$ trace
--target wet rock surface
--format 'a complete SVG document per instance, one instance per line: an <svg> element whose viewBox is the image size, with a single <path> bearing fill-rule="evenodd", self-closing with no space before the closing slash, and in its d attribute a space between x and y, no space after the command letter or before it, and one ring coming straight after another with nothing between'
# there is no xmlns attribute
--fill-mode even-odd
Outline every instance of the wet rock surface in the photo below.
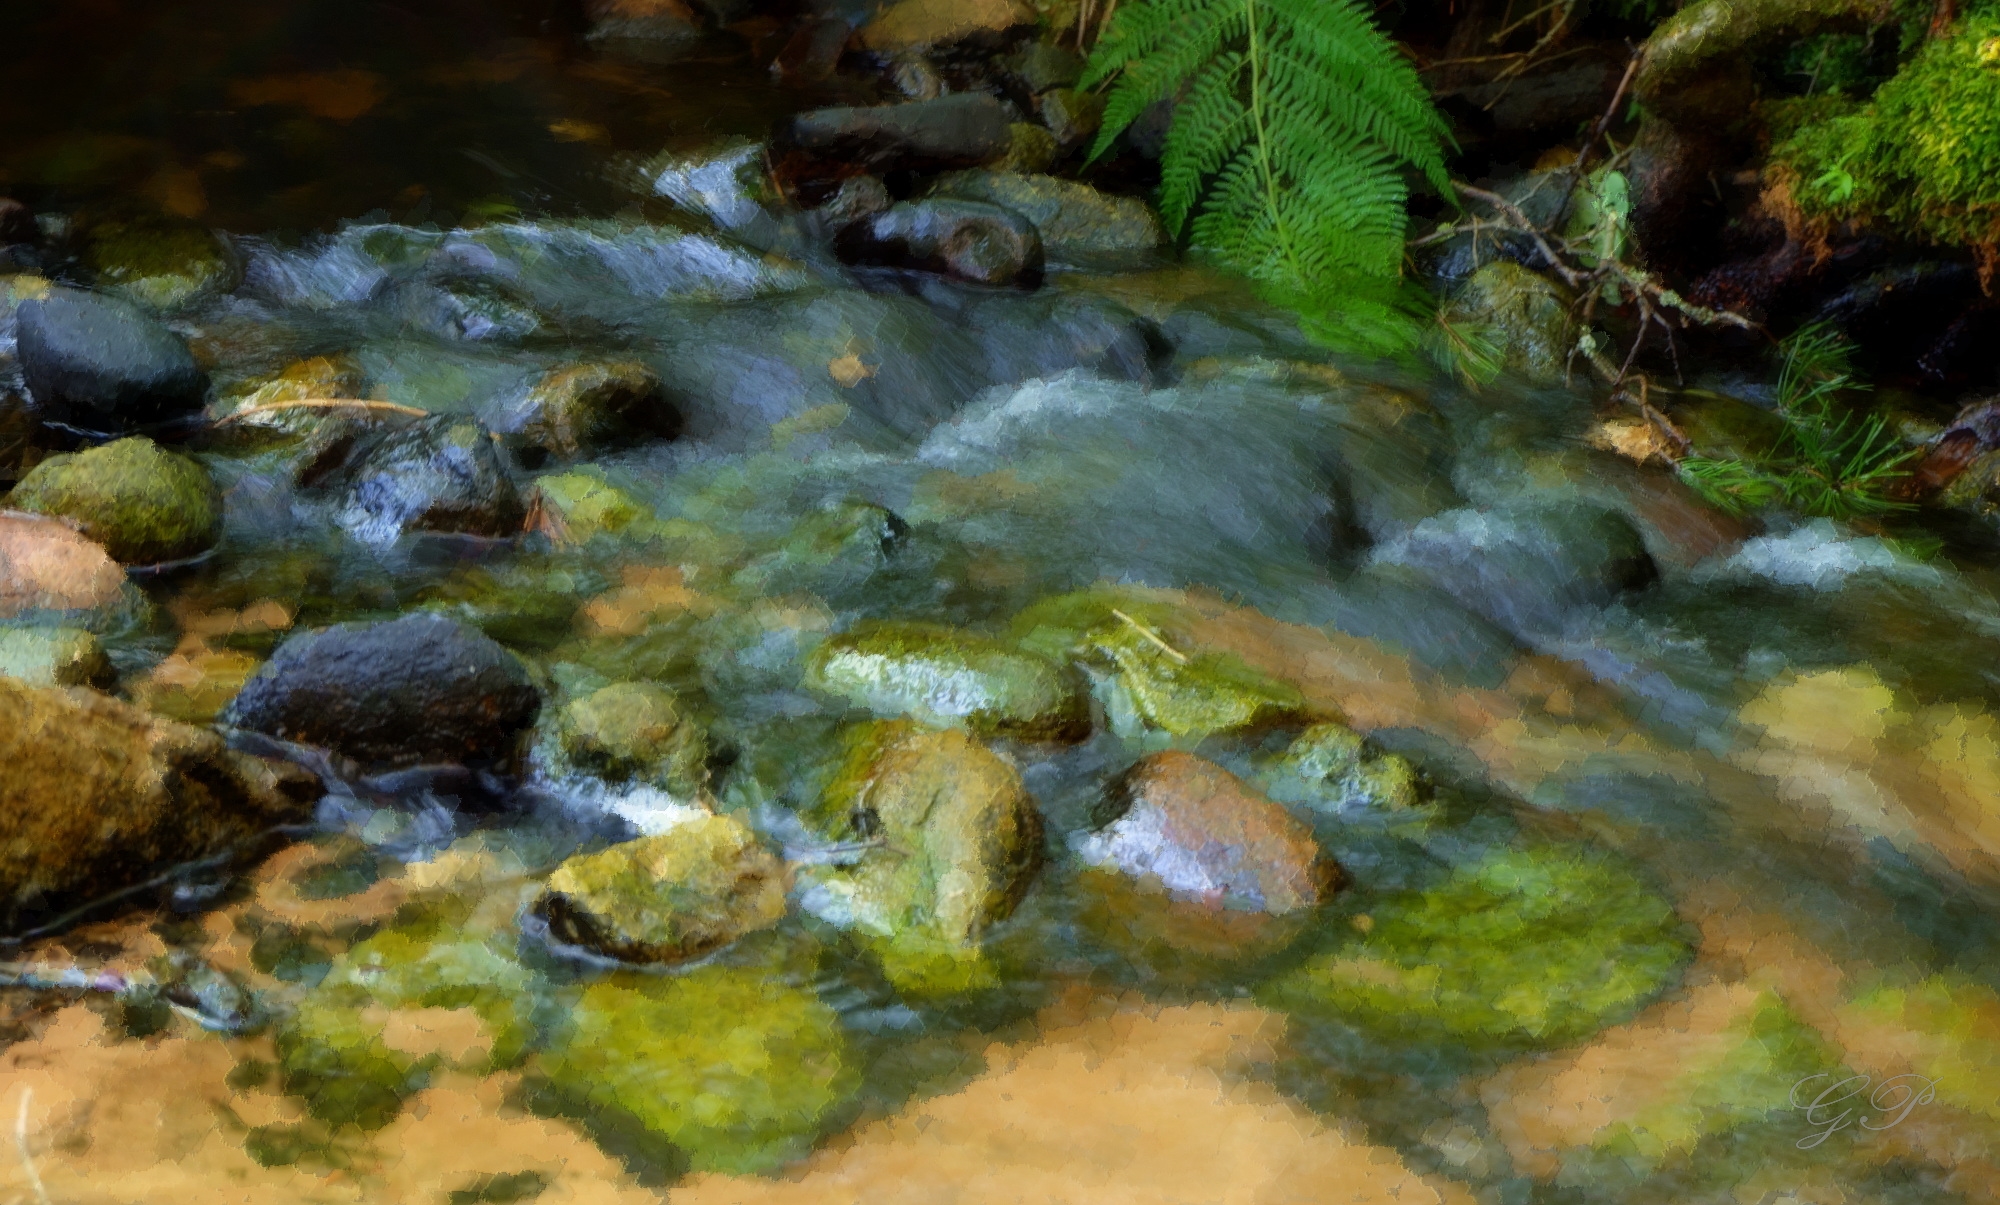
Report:
<svg viewBox="0 0 2000 1205"><path fill-rule="evenodd" d="M836 240L836 250L847 263L935 272L975 284L1033 286L1041 282L1044 260L1042 242L1032 222L1012 210L972 201L932 200L901 203L843 228Z"/></svg>
<svg viewBox="0 0 2000 1205"><path fill-rule="evenodd" d="M34 686L105 686L112 680L113 672L102 644L90 633L76 629L56 628L0 628L0 674Z"/></svg>
<svg viewBox="0 0 2000 1205"><path fill-rule="evenodd" d="M67 520L122 563L143 565L180 560L208 551L220 537L223 499L204 466L193 458L162 449L148 439L136 436L80 452L53 456L41 462L22 479L4 501L10 508Z"/></svg>
<svg viewBox="0 0 2000 1205"><path fill-rule="evenodd" d="M473 419L437 416L386 429L354 429L333 434L328 450L316 458L307 485L341 497L340 525L356 538L368 543L391 543L407 530L499 537L518 533L527 514L496 440L485 425Z"/></svg>
<svg viewBox="0 0 2000 1205"><path fill-rule="evenodd" d="M925 625L890 625L835 638L824 644L809 663L806 682L811 688L888 717L910 716L924 723L944 727L965 726L976 732L1053 739L1074 738L1087 730L1088 719L1079 685L1057 664L976 635Z"/></svg>
<svg viewBox="0 0 2000 1205"><path fill-rule="evenodd" d="M19 356L23 375L42 420L93 433L119 434L180 420L201 409L209 381L179 337L127 300L55 285L44 295L22 302L17 320Z"/></svg>
<svg viewBox="0 0 2000 1205"><path fill-rule="evenodd" d="M706 786L708 744L699 726L683 714L686 708L668 691L652 683L621 683L603 688L563 706L557 720L557 742L570 764L616 782L635 780L649 783L683 796L691 796Z"/></svg>
<svg viewBox="0 0 2000 1205"><path fill-rule="evenodd" d="M101 546L62 523L41 516L0 512L0 620L57 620L94 628L118 623L134 609L139 601L122 571Z"/></svg>
<svg viewBox="0 0 2000 1205"><path fill-rule="evenodd" d="M1346 876L1320 847L1309 828L1226 770L1191 754L1172 751L1147 756L1111 787L1100 814L1104 826L1079 842L1079 852L1089 861L1157 880L1172 891L1214 902L1282 914L1310 908L1331 897Z"/></svg>
<svg viewBox="0 0 2000 1205"><path fill-rule="evenodd" d="M781 176L811 182L866 172L877 175L900 171L935 171L978 166L1004 157L1012 145L1009 125L1012 118L1004 104L989 95L969 94L889 106L833 108L801 113L780 124L772 143Z"/></svg>
<svg viewBox="0 0 2000 1205"><path fill-rule="evenodd" d="M989 171L957 173L941 177L934 189L938 195L987 203L1019 213L1033 224L1048 255L1058 258L1094 253L1128 253L1149 251L1163 246L1167 236L1149 207L1137 198L1109 196L1080 183L1053 177Z"/></svg>
<svg viewBox="0 0 2000 1205"><path fill-rule="evenodd" d="M440 762L503 764L510 760L521 732L533 723L542 702L519 660L488 637L442 616L417 613L383 623L342 625L289 637L223 713L222 722L301 744L332 749L363 763L397 765Z"/></svg>

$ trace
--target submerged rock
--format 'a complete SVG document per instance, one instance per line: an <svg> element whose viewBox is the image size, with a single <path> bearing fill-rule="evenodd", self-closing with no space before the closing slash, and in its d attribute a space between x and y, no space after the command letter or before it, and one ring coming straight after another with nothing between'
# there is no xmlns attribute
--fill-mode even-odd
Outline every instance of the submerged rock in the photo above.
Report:
<svg viewBox="0 0 2000 1205"><path fill-rule="evenodd" d="M649 367L635 361L601 361L567 365L545 372L519 401L488 417L495 431L565 460L647 436L670 439L679 433L682 421L679 412L667 401L661 381Z"/></svg>
<svg viewBox="0 0 2000 1205"><path fill-rule="evenodd" d="M18 354L24 378L42 420L93 434L121 434L186 417L200 410L209 382L182 340L131 302L110 296L54 285L42 297L25 301L18 312Z"/></svg>
<svg viewBox="0 0 2000 1205"><path fill-rule="evenodd" d="M152 564L184 559L209 550L219 538L223 516L220 492L199 460L161 449L150 439L135 436L77 453L51 456L28 473L7 498L7 504L19 510L67 519L123 564Z"/></svg>
<svg viewBox="0 0 2000 1205"><path fill-rule="evenodd" d="M835 252L847 263L934 272L982 285L1039 285L1044 265L1043 244L1033 225L1017 212L974 201L938 199L902 203L846 226L835 239Z"/></svg>
<svg viewBox="0 0 2000 1205"><path fill-rule="evenodd" d="M614 782L639 781L686 798L697 794L706 786L707 741L700 727L687 718L672 692L651 682L624 682L605 687L563 706L557 721L557 742L571 764Z"/></svg>
<svg viewBox="0 0 2000 1205"><path fill-rule="evenodd" d="M123 622L143 606L143 601L105 549L65 524L39 516L0 511L0 621L51 622L102 631Z"/></svg>
<svg viewBox="0 0 2000 1205"><path fill-rule="evenodd" d="M213 732L159 720L129 705L91 691L36 688L0 674L0 840L0 928L14 928L17 918L114 891L174 863L205 857L248 841L264 830L308 815L320 792L316 778L231 752Z"/></svg>
<svg viewBox="0 0 2000 1205"><path fill-rule="evenodd" d="M114 675L102 644L89 632L73 628L0 628L0 675L34 686L106 686Z"/></svg>
<svg viewBox="0 0 2000 1205"><path fill-rule="evenodd" d="M512 758L521 733L533 724L542 702L519 659L475 629L435 614L415 613L387 622L346 624L290 637L225 710L222 722L301 744L332 749L365 764L503 763Z"/></svg>
<svg viewBox="0 0 2000 1205"><path fill-rule="evenodd" d="M1260 776L1275 798L1336 811L1367 810L1389 813L1408 811L1424 802L1426 791L1421 774L1406 758L1378 750L1357 732L1343 724L1328 721L1309 726Z"/></svg>
<svg viewBox="0 0 2000 1205"><path fill-rule="evenodd" d="M1042 858L1042 818L1012 765L961 732L921 732L906 723L877 723L850 731L847 758L810 815L820 831L834 841L880 842L851 866L812 866L800 873L810 883L805 904L825 919L888 941L889 969L933 979L939 968L923 965L941 954L946 962L973 958L987 930L1011 914L1028 888Z"/></svg>
<svg viewBox="0 0 2000 1205"><path fill-rule="evenodd" d="M753 560L734 576L735 584L762 595L807 592L833 599L865 583L869 578L888 567L906 543L909 527L900 517L885 508L857 499L832 502L802 517L787 534L780 547Z"/></svg>
<svg viewBox="0 0 2000 1205"><path fill-rule="evenodd" d="M1080 687L1062 667L1034 654L964 632L930 625L890 624L832 638L820 647L808 664L806 685L885 717L908 716L935 727L967 727L976 732L1042 739L1077 739L1088 732L1088 714Z"/></svg>
<svg viewBox="0 0 2000 1205"><path fill-rule="evenodd" d="M1001 102L985 94L969 93L898 105L828 108L797 114L779 125L772 147L780 176L801 180L827 180L865 173L879 175L900 171L938 171L979 166L1005 156L1011 147L1010 112Z"/></svg>
<svg viewBox="0 0 2000 1205"><path fill-rule="evenodd" d="M171 310L235 286L240 269L229 247L210 230L192 223L112 219L87 222L80 231L84 246L83 261L96 272L99 285L155 310Z"/></svg>
<svg viewBox="0 0 2000 1205"><path fill-rule="evenodd" d="M220 714L262 664L258 657L241 651L201 649L170 655L129 688L134 702L155 713L184 723L208 724Z"/></svg>
<svg viewBox="0 0 2000 1205"><path fill-rule="evenodd" d="M1151 250L1166 244L1166 233L1149 207L1140 199L1107 195L1081 183L1050 176L994 171L954 173L939 180L934 189L934 195L987 203L1019 214L1032 222L1048 255L1059 257L1081 253L1113 253Z"/></svg>
<svg viewBox="0 0 2000 1205"><path fill-rule="evenodd" d="M552 1087L600 1126L632 1125L674 1145L695 1171L749 1173L770 1170L804 1154L831 1114L852 1099L861 1085L837 1014L808 990L788 984L762 968L708 966L683 975L597 981L582 991L542 1065Z"/></svg>
<svg viewBox="0 0 2000 1205"><path fill-rule="evenodd" d="M392 543L407 530L501 537L520 532L527 514L492 433L476 419L439 415L384 430L356 433L337 469L314 477L312 484L345 487L339 523L357 539L370 543Z"/></svg>
<svg viewBox="0 0 2000 1205"><path fill-rule="evenodd" d="M1391 896L1370 912L1371 923L1345 945L1314 957L1266 986L1260 995L1280 1008L1327 1011L1384 1030L1463 1041L1553 1044L1575 1040L1628 1015L1676 978L1689 953L1672 907L1664 898L1608 857L1585 849L1550 847L1498 851L1457 867L1438 887Z"/></svg>
<svg viewBox="0 0 2000 1205"><path fill-rule="evenodd" d="M775 222L766 206L770 190L765 148L757 144L739 144L692 156L667 155L649 162L639 169L647 190L694 214L712 220L720 229L755 238L775 230Z"/></svg>
<svg viewBox="0 0 2000 1205"><path fill-rule="evenodd" d="M729 816L707 816L596 853L570 859L554 872L540 907L557 938L632 962L678 962L705 955L748 933L776 925L787 913L785 865L742 823Z"/></svg>
<svg viewBox="0 0 2000 1205"><path fill-rule="evenodd" d="M1310 829L1279 805L1263 797L1222 767L1182 751L1167 751L1140 760L1108 793L1102 828L1077 843L1086 860L1161 881L1170 891L1280 915L1313 907L1331 896L1343 880L1341 869L1319 846Z"/></svg>

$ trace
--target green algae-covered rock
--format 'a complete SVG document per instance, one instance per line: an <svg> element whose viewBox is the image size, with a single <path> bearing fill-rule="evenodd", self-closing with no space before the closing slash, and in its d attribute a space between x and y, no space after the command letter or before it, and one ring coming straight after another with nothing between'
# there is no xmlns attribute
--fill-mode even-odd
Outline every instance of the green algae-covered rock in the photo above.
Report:
<svg viewBox="0 0 2000 1205"><path fill-rule="evenodd" d="M786 913L785 866L745 825L730 816L707 816L680 824L670 830L568 860L551 875L542 907L557 937L629 961L670 962L694 958L727 944L745 933L776 925Z"/></svg>
<svg viewBox="0 0 2000 1205"><path fill-rule="evenodd" d="M1328 721L1308 726L1258 777L1274 799L1337 811L1366 809L1386 812L1407 811L1423 803L1426 789L1419 771L1406 758L1374 749L1359 733L1338 722Z"/></svg>
<svg viewBox="0 0 2000 1205"><path fill-rule="evenodd" d="M1013 766L960 731L924 732L907 723L875 723L849 730L846 760L807 819L832 841L878 842L850 866L812 866L802 870L806 906L822 918L897 947L884 958L885 969L911 971L913 981L947 982L966 977L960 964L973 961L986 930L1012 913L1030 884L1042 857L1042 820Z"/></svg>
<svg viewBox="0 0 2000 1205"><path fill-rule="evenodd" d="M933 191L937 195L984 202L1018 212L1035 225L1049 254L1133 252L1161 247L1166 241L1164 230L1150 208L1141 199L1108 195L1081 183L1052 176L981 170L950 174L940 179Z"/></svg>
<svg viewBox="0 0 2000 1205"><path fill-rule="evenodd" d="M1399 893L1372 909L1368 931L1267 984L1261 994L1276 1007L1332 1012L1373 1027L1464 1040L1552 1043L1574 1040L1628 1014L1675 977L1689 952L1669 902L1607 856L1579 848L1540 847L1493 853L1456 869L1432 891Z"/></svg>
<svg viewBox="0 0 2000 1205"><path fill-rule="evenodd" d="M341 956L276 1036L285 1091L304 1098L312 1114L328 1124L380 1128L396 1115L404 1098L423 1087L435 1070L449 1065L479 1071L510 1065L522 1056L535 1031L532 975L494 938L461 929L465 907L448 905L436 914L376 934ZM426 1029L459 1030L465 1039L427 1049L428 1042L408 1040ZM413 1010L425 1010L425 1026L407 1024Z"/></svg>
<svg viewBox="0 0 2000 1205"><path fill-rule="evenodd" d="M473 627L505 645L520 650L543 651L557 646L569 635L571 624L586 599L606 589L611 580L590 566L557 558L526 557L506 562L468 566L418 594L423 609L442 613Z"/></svg>
<svg viewBox="0 0 2000 1205"><path fill-rule="evenodd" d="M1107 717L1120 735L1137 736L1148 726L1175 737L1197 740L1215 733L1242 731L1294 720L1306 714L1305 699L1295 687L1257 671L1229 653L1184 653L1159 634L1136 621L1119 620L1087 634L1082 650L1086 660L1110 671L1105 700Z"/></svg>
<svg viewBox="0 0 2000 1205"><path fill-rule="evenodd" d="M100 285L156 310L176 309L207 294L232 288L237 278L237 265L227 246L210 230L191 223L178 223L159 218L94 220L83 226L84 260L97 274Z"/></svg>
<svg viewBox="0 0 2000 1205"><path fill-rule="evenodd" d="M68 519L107 550L114 559L125 564L148 564L189 558L212 547L220 535L222 505L219 491L199 461L160 448L150 439L135 436L81 452L52 456L35 467L18 484L6 501L13 509Z"/></svg>
<svg viewBox="0 0 2000 1205"><path fill-rule="evenodd" d="M790 530L779 547L754 559L734 576L734 584L749 592L768 594L807 592L828 596L858 585L887 566L904 542L908 524L885 508L860 500L849 499L836 502L804 516Z"/></svg>
<svg viewBox="0 0 2000 1205"><path fill-rule="evenodd" d="M497 430L517 437L560 458L571 458L648 433L670 438L680 428L679 414L665 400L660 379L649 367L636 361L581 362L554 368L540 377L514 412L494 422Z"/></svg>
<svg viewBox="0 0 2000 1205"><path fill-rule="evenodd" d="M530 528L540 531L558 545L584 544L597 537L618 537L642 540L661 533L661 526L649 508L625 491L611 484L601 469L588 465L538 478L531 504Z"/></svg>
<svg viewBox="0 0 2000 1205"><path fill-rule="evenodd" d="M700 726L688 719L671 691L650 682L623 682L604 687L566 705L557 718L557 741L569 763L614 782L639 781L682 795L694 795L706 785L707 740Z"/></svg>
<svg viewBox="0 0 2000 1205"><path fill-rule="evenodd" d="M1541 384L1561 380L1575 339L1569 303L1559 285L1511 261L1497 260L1479 268L1445 307L1446 320L1468 327L1490 331L1503 350L1502 367Z"/></svg>
<svg viewBox="0 0 2000 1205"><path fill-rule="evenodd" d="M693 1170L742 1173L768 1170L804 1154L830 1115L850 1100L860 1087L837 1014L810 992L781 981L762 969L714 965L671 977L623 977L591 984L569 1012L567 1025L541 1063L555 1091L601 1123L626 1119L683 1150Z"/></svg>
<svg viewBox="0 0 2000 1205"><path fill-rule="evenodd" d="M889 624L835 637L823 643L807 664L806 685L884 717L907 716L934 727L966 727L983 734L1002 734L1042 739L1077 739L1088 732L1087 708L1080 687L1059 664L992 640L948 628L916 624Z"/></svg>
<svg viewBox="0 0 2000 1205"><path fill-rule="evenodd" d="M1870 1050L1894 1050L1908 1059L1912 1072L1934 1082L1937 1101L2000 1122L2000 994L1989 986L1956 974L1942 974L1908 985L1881 987L1860 995L1840 1012L1843 1030L1851 1026L1857 1031L1880 1035L1881 1045Z"/></svg>
<svg viewBox="0 0 2000 1205"><path fill-rule="evenodd" d="M0 628L0 674L36 686L66 686L105 685L112 676L112 669L102 645L96 637L85 631L66 628Z"/></svg>

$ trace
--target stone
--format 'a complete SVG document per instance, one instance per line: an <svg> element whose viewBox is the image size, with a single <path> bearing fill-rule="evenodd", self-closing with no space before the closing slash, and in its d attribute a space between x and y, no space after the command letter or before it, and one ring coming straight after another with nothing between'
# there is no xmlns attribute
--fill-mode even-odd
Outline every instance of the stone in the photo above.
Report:
<svg viewBox="0 0 2000 1205"><path fill-rule="evenodd" d="M1144 758L1108 790L1099 829L1078 841L1078 850L1087 861L1158 880L1171 891L1217 903L1282 915L1311 908L1333 896L1344 876L1339 866L1319 845L1308 826L1221 767L1184 751L1167 751Z"/></svg>
<svg viewBox="0 0 2000 1205"><path fill-rule="evenodd" d="M661 52L684 48L698 41L703 33L699 18L683 0L588 0L585 9L592 22L585 36L591 41L638 45L620 47L643 59L657 58ZM641 48L651 45L655 48L652 54Z"/></svg>
<svg viewBox="0 0 2000 1205"><path fill-rule="evenodd" d="M626 1120L639 1130L671 1144L695 1171L747 1173L772 1170L805 1154L831 1115L855 1096L862 1084L838 1013L796 982L810 982L810 975L780 978L765 968L711 965L681 975L609 978L587 986L565 1016L563 1028L540 1062L552 1086L584 1117Z"/></svg>
<svg viewBox="0 0 2000 1205"><path fill-rule="evenodd" d="M887 941L890 950L915 955L907 962L929 977L937 971L920 965L939 952L947 961L973 959L989 930L1014 912L1042 861L1042 819L1013 766L962 732L924 732L904 722L858 726L846 735L847 756L806 818L829 840L877 844L849 866L809 866L799 873L810 884L803 902L821 918Z"/></svg>
<svg viewBox="0 0 2000 1205"><path fill-rule="evenodd" d="M1062 666L1035 654L954 629L922 624L886 624L830 638L809 659L805 682L810 689L869 710L884 718L907 716L936 728L965 727L982 734L1001 734L1037 739L1079 739L1088 732L1088 711L1080 686Z"/></svg>
<svg viewBox="0 0 2000 1205"><path fill-rule="evenodd" d="M1082 76L1085 64L1083 56L1073 49L1050 42L1038 40L1029 43L1003 61L1009 76L1029 95L1040 95L1052 89L1073 87Z"/></svg>
<svg viewBox="0 0 2000 1205"><path fill-rule="evenodd" d="M1006 154L993 165L999 170L1021 173L1038 173L1047 171L1054 163L1061 150L1053 134L1043 126L1027 122L1014 122L1009 127L1009 148Z"/></svg>
<svg viewBox="0 0 2000 1205"><path fill-rule="evenodd" d="M770 229L773 219L766 207L770 187L765 148L759 143L738 143L690 156L664 155L641 166L640 175L647 191L667 199L685 211L713 222L720 230L753 234Z"/></svg>
<svg viewBox="0 0 2000 1205"><path fill-rule="evenodd" d="M787 914L785 865L741 822L729 816L708 816L686 821L666 831L566 861L548 879L548 894L539 905L557 938L625 961L670 963L694 959L725 946L745 934L774 926Z"/></svg>
<svg viewBox="0 0 2000 1205"><path fill-rule="evenodd" d="M333 462L336 468L313 472L306 483L317 488L342 488L345 496L336 521L355 538L367 543L392 543L408 530L502 537L520 532L527 514L492 432L475 418L439 415L384 429L348 429L335 448L319 459Z"/></svg>
<svg viewBox="0 0 2000 1205"><path fill-rule="evenodd" d="M570 764L613 782L639 781L683 796L694 796L706 786L708 744L700 727L685 716L684 709L670 690L649 682L629 682L610 685L564 705L557 719L557 741Z"/></svg>
<svg viewBox="0 0 2000 1205"><path fill-rule="evenodd" d="M223 712L223 723L306 745L331 749L365 764L404 766L422 763L504 764L513 758L521 733L533 724L542 703L521 662L500 645L470 627L436 614L414 613L386 622L345 624L290 636Z"/></svg>
<svg viewBox="0 0 2000 1205"><path fill-rule="evenodd" d="M894 204L887 210L847 225L835 238L835 253L846 263L934 272L977 284L1034 286L1040 284L1044 263L1043 244L1032 223L1012 210L972 201L933 199Z"/></svg>
<svg viewBox="0 0 2000 1205"><path fill-rule="evenodd" d="M591 464L538 478L528 508L527 528L545 535L558 546L579 546L599 537L645 538L662 530L652 511L629 493L610 483L602 470Z"/></svg>
<svg viewBox="0 0 2000 1205"><path fill-rule="evenodd" d="M63 523L39 516L0 511L0 620L70 623L100 631L137 609L138 597L123 571L99 545Z"/></svg>
<svg viewBox="0 0 2000 1205"><path fill-rule="evenodd" d="M215 650L200 648L171 654L129 688L134 702L152 712L187 724L208 724L215 719L263 664L259 658L249 653L229 649Z"/></svg>
<svg viewBox="0 0 2000 1205"><path fill-rule="evenodd" d="M658 375L638 361L603 361L562 365L543 374L520 399L486 416L494 431L566 461L648 436L670 439L680 432L681 416L668 400Z"/></svg>
<svg viewBox="0 0 2000 1205"><path fill-rule="evenodd" d="M858 41L863 48L880 53L918 51L976 40L990 40L1031 27L1036 22L1036 11L1021 0L898 0L886 6L858 32Z"/></svg>
<svg viewBox="0 0 2000 1205"><path fill-rule="evenodd" d="M844 499L827 504L797 521L778 548L753 560L733 576L732 583L760 595L810 593L828 599L847 594L890 565L907 543L908 524L885 508L858 499Z"/></svg>
<svg viewBox="0 0 2000 1205"><path fill-rule="evenodd" d="M781 123L772 142L774 165L781 179L796 181L835 180L862 173L878 175L902 171L929 172L973 167L1002 158L1011 147L1011 113L1005 105L989 95L970 93L896 105L828 108L800 113Z"/></svg>
<svg viewBox="0 0 2000 1205"><path fill-rule="evenodd" d="M1571 305L1561 286L1520 265L1506 260L1495 260L1476 270L1442 311L1447 321L1490 332L1503 351L1502 366L1536 383L1551 384L1563 379L1577 338L1570 319Z"/></svg>
<svg viewBox="0 0 2000 1205"><path fill-rule="evenodd" d="M232 289L240 277L239 266L229 246L209 229L190 223L181 223L155 218L90 220L79 227L84 262L96 273L99 286L156 311L175 310L207 296Z"/></svg>
<svg viewBox="0 0 2000 1205"><path fill-rule="evenodd" d="M0 628L0 675L35 686L107 686L115 675L102 645L94 635L78 629L38 628Z"/></svg>
<svg viewBox="0 0 2000 1205"><path fill-rule="evenodd" d="M933 194L977 201L1011 210L1033 222L1047 254L1058 257L1083 253L1141 252L1164 246L1167 237L1157 218L1143 200L1106 195L1086 185L1050 176L991 171L954 173L939 180Z"/></svg>
<svg viewBox="0 0 2000 1205"><path fill-rule="evenodd" d="M345 356L315 356L292 362L277 374L251 382L237 394L216 404L211 413L219 421L226 420L226 424L211 428L212 437L262 439L306 436L327 424L362 411L361 406L351 410L323 407L286 407L285 402L361 399L367 382L358 365Z"/></svg>
<svg viewBox="0 0 2000 1205"><path fill-rule="evenodd" d="M13 930L19 921L125 887L166 866L245 846L268 828L307 817L321 790L312 775L231 752L212 732L156 719L124 702L88 690L40 688L0 675L0 850L0 929Z"/></svg>
<svg viewBox="0 0 2000 1205"><path fill-rule="evenodd" d="M1428 791L1420 773L1406 758L1377 749L1357 732L1342 723L1327 721L1310 725L1258 777L1273 798L1336 812L1406 812L1424 803Z"/></svg>
<svg viewBox="0 0 2000 1205"><path fill-rule="evenodd" d="M1066 150L1079 150L1095 138L1102 124L1106 101L1102 94L1058 87L1042 95L1037 100L1037 115L1059 145Z"/></svg>
<svg viewBox="0 0 2000 1205"><path fill-rule="evenodd" d="M186 418L201 409L209 381L182 340L134 304L121 298L60 286L50 286L42 297L22 302L18 316L18 355L26 384L42 420L94 435L122 434Z"/></svg>
<svg viewBox="0 0 2000 1205"><path fill-rule="evenodd" d="M223 514L221 494L200 461L161 448L148 437L131 437L76 453L54 455L42 461L23 478L7 498L7 504L19 510L68 520L122 564L152 564L182 560L212 549L220 536Z"/></svg>
<svg viewBox="0 0 2000 1205"><path fill-rule="evenodd" d="M1256 671L1229 654L1212 652L1183 653L1162 633L1139 621L1116 618L1087 632L1073 651L1087 661L1110 671L1102 689L1108 722L1121 735L1141 737L1149 727L1175 738L1198 740L1218 733L1251 731L1293 721L1307 714L1303 698L1294 686Z"/></svg>
<svg viewBox="0 0 2000 1205"><path fill-rule="evenodd" d="M1326 1013L1385 1031L1458 1043L1493 1045L1553 1045L1574 1041L1627 1017L1677 978L1690 952L1669 902L1626 867L1589 848L1546 845L1516 850L1500 848L1455 866L1446 880L1429 890L1396 893L1370 909L1370 920L1342 947L1323 952L1267 984L1259 997L1275 1007Z"/></svg>

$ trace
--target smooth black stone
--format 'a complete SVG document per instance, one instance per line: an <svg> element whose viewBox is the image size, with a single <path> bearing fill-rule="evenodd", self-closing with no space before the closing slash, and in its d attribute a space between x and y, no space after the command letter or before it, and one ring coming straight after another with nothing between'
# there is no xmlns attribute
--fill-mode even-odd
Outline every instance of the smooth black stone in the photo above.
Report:
<svg viewBox="0 0 2000 1205"><path fill-rule="evenodd" d="M22 303L18 318L18 353L24 379L42 421L92 434L119 435L147 429L191 416L203 406L209 380L179 337L132 303L110 296L56 285L43 297Z"/></svg>

